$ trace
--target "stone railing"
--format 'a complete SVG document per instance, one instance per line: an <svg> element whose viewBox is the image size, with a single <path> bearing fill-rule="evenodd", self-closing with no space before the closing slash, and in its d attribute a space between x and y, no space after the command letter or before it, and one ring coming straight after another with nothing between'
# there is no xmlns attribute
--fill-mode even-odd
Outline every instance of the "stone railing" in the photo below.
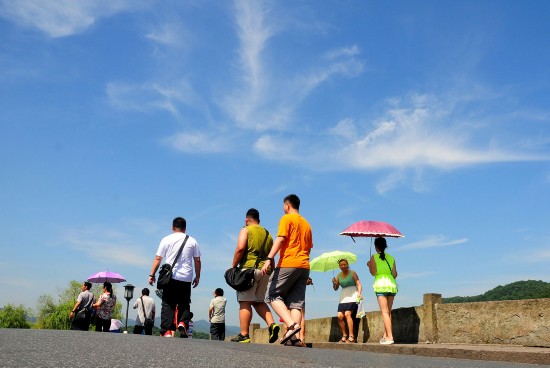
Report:
<svg viewBox="0 0 550 368"><path fill-rule="evenodd" d="M399 308L392 311L393 330L394 340L398 343L445 343L468 344L496 344L550 347L550 299L545 299L443 304L441 294L424 294L423 305L417 307ZM341 336L336 316L318 319L306 320L306 342L337 342ZM356 334L358 342L366 343L377 342L383 334L383 325L380 311L370 312L362 319L356 319ZM250 329L252 342L267 343L267 328L262 328L257 324L253 324Z"/></svg>

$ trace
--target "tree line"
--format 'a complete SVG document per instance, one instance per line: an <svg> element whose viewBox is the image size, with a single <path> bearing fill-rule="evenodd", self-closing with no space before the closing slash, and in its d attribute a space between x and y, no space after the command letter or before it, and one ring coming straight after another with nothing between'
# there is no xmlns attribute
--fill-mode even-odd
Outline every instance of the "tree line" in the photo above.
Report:
<svg viewBox="0 0 550 368"><path fill-rule="evenodd" d="M500 285L482 294L474 296L458 296L446 298L442 298L443 303L457 303L474 302L491 301L514 300L550 298L550 283L539 280L529 280L525 281L519 281L508 284L504 286Z"/></svg>

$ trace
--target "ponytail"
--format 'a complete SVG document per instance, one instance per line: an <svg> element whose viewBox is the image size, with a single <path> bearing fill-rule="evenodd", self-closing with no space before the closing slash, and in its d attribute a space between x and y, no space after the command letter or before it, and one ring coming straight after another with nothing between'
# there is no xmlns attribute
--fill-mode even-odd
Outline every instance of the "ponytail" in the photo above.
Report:
<svg viewBox="0 0 550 368"><path fill-rule="evenodd" d="M384 252L387 247L387 243L385 238L381 237L379 237L375 239L374 244L376 248L380 253L379 255L381 260L385 260L385 254Z"/></svg>

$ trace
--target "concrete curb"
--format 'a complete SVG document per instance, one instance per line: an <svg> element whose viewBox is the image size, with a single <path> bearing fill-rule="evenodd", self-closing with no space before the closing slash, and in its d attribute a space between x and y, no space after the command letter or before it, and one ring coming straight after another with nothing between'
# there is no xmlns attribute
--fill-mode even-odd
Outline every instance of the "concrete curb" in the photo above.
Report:
<svg viewBox="0 0 550 368"><path fill-rule="evenodd" d="M499 361L531 364L550 365L550 348L543 348L516 346L486 345L432 344L403 344L383 345L371 343L360 343L352 344L315 342L306 344L314 348L329 349L335 349L359 351L365 351L377 353L397 354L423 356L477 360L492 361Z"/></svg>

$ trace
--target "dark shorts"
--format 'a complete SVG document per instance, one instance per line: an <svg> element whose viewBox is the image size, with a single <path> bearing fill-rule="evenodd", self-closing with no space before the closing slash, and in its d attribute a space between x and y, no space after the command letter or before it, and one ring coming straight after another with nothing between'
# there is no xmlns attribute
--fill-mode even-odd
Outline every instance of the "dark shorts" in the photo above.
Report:
<svg viewBox="0 0 550 368"><path fill-rule="evenodd" d="M270 303L274 300L282 300L289 309L303 309L305 303L306 283L309 276L309 269L299 268L276 268L270 277L265 298L265 303Z"/></svg>
<svg viewBox="0 0 550 368"><path fill-rule="evenodd" d="M375 292L375 294L377 297L380 296L395 296L396 294L397 293L381 292Z"/></svg>
<svg viewBox="0 0 550 368"><path fill-rule="evenodd" d="M338 312L342 312L343 313L347 311L351 311L352 313L357 311L357 306L359 305L355 302L350 302L348 303L339 303L338 306Z"/></svg>

